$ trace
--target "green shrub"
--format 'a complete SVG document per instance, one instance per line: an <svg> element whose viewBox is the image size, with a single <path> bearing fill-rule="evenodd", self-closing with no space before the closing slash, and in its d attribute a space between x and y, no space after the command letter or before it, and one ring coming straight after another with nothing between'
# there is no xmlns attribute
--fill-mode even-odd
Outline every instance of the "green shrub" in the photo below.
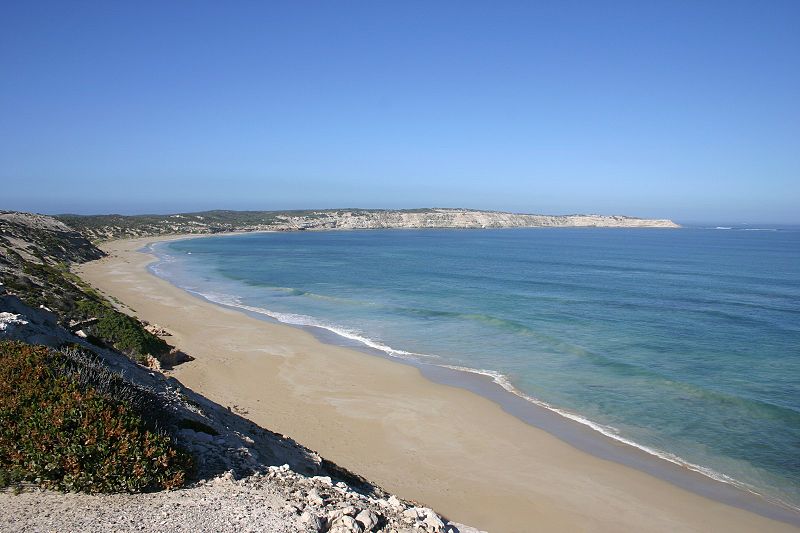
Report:
<svg viewBox="0 0 800 533"><path fill-rule="evenodd" d="M147 331L140 321L117 310L98 293L69 271L67 266L63 264L52 265L27 261L12 251L8 253L17 268L7 270L0 268L0 280L8 290L17 295L28 305L35 308L42 305L54 311L65 325L71 320L80 320L88 318L99 318L98 324L85 328L93 343L99 338L100 344L112 346L137 361L143 362L146 354L157 356L167 353L171 349L165 341Z"/></svg>
<svg viewBox="0 0 800 533"><path fill-rule="evenodd" d="M23 480L34 482L51 489L93 492L134 492L175 488L184 484L192 468L192 457L175 447L168 436L157 431L127 404L100 393L94 388L76 379L75 360L41 346L34 346L3 340L0 344L0 481L11 483Z"/></svg>
<svg viewBox="0 0 800 533"><path fill-rule="evenodd" d="M144 329L139 321L123 313L115 311L104 315L96 325L98 336L106 340L110 340L115 348L119 350L139 358L147 354L159 355L169 350L167 343Z"/></svg>
<svg viewBox="0 0 800 533"><path fill-rule="evenodd" d="M145 355L150 354L155 356L163 354L169 351L169 345L162 339L147 331L137 319L118 311L106 303L88 300L84 300L78 303L78 310L86 317L99 318L99 322L91 328L90 332L115 348L141 361Z"/></svg>

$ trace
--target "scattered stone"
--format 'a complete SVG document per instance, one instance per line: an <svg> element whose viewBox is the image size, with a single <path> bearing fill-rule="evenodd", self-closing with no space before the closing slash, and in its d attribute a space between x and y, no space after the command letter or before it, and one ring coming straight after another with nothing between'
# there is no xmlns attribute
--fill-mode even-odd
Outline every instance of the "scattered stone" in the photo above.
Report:
<svg viewBox="0 0 800 533"><path fill-rule="evenodd" d="M439 533L445 531L445 524L443 520L435 513L431 509L426 509L427 513L425 518L423 522L427 527L428 531L435 533Z"/></svg>
<svg viewBox="0 0 800 533"><path fill-rule="evenodd" d="M363 528L356 520L350 516L344 515L332 522L329 532L332 533L363 533Z"/></svg>
<svg viewBox="0 0 800 533"><path fill-rule="evenodd" d="M314 505L321 506L324 504L324 501L315 487L308 492L306 499L309 503Z"/></svg>
<svg viewBox="0 0 800 533"><path fill-rule="evenodd" d="M171 336L172 334L165 329L155 324L145 324L145 329L152 334L160 337Z"/></svg>
<svg viewBox="0 0 800 533"><path fill-rule="evenodd" d="M160 361L155 357L147 353L145 360L145 366L150 369L160 372L162 371L162 366ZM78 332L75 333L78 334Z"/></svg>
<svg viewBox="0 0 800 533"><path fill-rule="evenodd" d="M397 510L405 509L405 505L394 495L393 495L388 498L387 502L388 502L389 506Z"/></svg>
<svg viewBox="0 0 800 533"><path fill-rule="evenodd" d="M380 521L380 517L374 512L368 509L364 509L355 516L356 521L360 523L363 527L364 531L369 532L374 531Z"/></svg>
<svg viewBox="0 0 800 533"><path fill-rule="evenodd" d="M304 511L298 520L302 524L306 526L310 530L316 532L324 530L325 523L323 519L320 517L307 511Z"/></svg>
<svg viewBox="0 0 800 533"><path fill-rule="evenodd" d="M336 509L334 509L328 512L328 520L332 522L339 518L343 516L355 516L357 512L356 508L352 506L346 506Z"/></svg>
<svg viewBox="0 0 800 533"><path fill-rule="evenodd" d="M405 523L414 524L418 520L419 516L418 511L417 513L417 508L411 508L402 512L402 517Z"/></svg>

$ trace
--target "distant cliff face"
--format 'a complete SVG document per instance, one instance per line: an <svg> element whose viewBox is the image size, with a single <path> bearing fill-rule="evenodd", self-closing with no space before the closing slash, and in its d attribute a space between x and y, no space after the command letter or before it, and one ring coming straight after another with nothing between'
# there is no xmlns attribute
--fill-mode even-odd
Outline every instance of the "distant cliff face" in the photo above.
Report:
<svg viewBox="0 0 800 533"><path fill-rule="evenodd" d="M270 230L274 231L397 228L503 228L526 227L615 227L678 228L677 224L667 219L643 219L623 216L585 215L554 216L457 209L377 210L343 209L333 210L276 212L272 211L215 211L169 215L122 216L118 215L85 216L65 215L58 218L95 241L156 235L188 233L216 233L230 231L249 231Z"/></svg>
<svg viewBox="0 0 800 533"><path fill-rule="evenodd" d="M317 212L307 216L278 216L281 225L288 229L303 229L307 230L334 229L409 228L502 228L525 227L650 227L675 228L680 226L669 220L651 220L620 216L582 215L552 216L452 209L433 209L422 211L353 211Z"/></svg>

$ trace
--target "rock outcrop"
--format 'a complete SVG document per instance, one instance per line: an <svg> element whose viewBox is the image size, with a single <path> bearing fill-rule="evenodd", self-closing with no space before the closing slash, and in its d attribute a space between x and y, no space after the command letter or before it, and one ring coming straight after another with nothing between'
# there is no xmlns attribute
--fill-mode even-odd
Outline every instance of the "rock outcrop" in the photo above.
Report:
<svg viewBox="0 0 800 533"><path fill-rule="evenodd" d="M32 308L23 303L18 297L5 293L5 288L0 283L0 339L16 340L30 344L41 344L53 347L72 342L75 337L71 332L58 325L58 320L56 315L47 309L41 307L37 309Z"/></svg>
<svg viewBox="0 0 800 533"><path fill-rule="evenodd" d="M8 254L18 254L24 259L35 262L84 262L102 257L106 254L91 243L86 237L55 218L49 216L20 212L0 211L0 264L10 261Z"/></svg>

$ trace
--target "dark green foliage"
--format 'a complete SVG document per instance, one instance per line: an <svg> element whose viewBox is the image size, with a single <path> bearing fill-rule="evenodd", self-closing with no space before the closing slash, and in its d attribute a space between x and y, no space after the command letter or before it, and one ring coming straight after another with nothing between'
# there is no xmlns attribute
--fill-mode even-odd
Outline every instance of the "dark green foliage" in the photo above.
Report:
<svg viewBox="0 0 800 533"><path fill-rule="evenodd" d="M170 347L165 341L147 331L138 320L118 311L105 302L86 299L79 302L77 308L81 318L98 318L99 322L95 325L87 328L89 333L140 362L146 354L161 355L169 351Z"/></svg>
<svg viewBox="0 0 800 533"><path fill-rule="evenodd" d="M24 471L19 467L8 467L0 461L0 488L3 488L11 486L19 486L25 479Z"/></svg>
<svg viewBox="0 0 800 533"><path fill-rule="evenodd" d="M133 492L175 488L183 485L192 469L192 460L189 455L176 448L168 436L155 430L153 423L147 423L135 406L133 396L120 401L118 388L126 385L108 383L106 391L91 385L92 381L114 381L107 371L91 377L92 371L89 367L84 378L80 378L81 356L3 340L0 344L0 482L5 484L30 481L52 489L94 492Z"/></svg>

